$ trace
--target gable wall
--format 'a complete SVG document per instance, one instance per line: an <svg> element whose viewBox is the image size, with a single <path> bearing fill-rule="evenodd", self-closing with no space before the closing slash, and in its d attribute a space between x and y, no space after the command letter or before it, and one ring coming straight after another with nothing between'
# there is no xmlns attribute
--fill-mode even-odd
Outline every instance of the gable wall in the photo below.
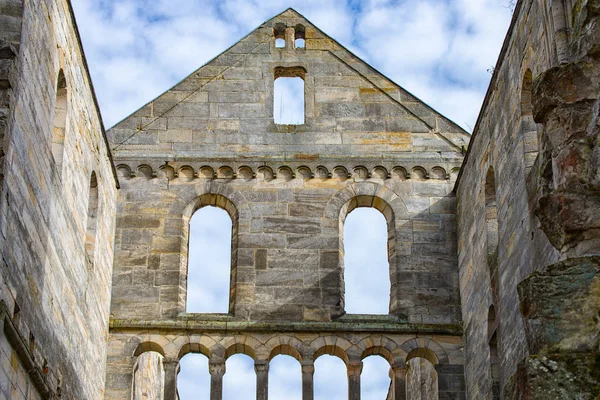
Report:
<svg viewBox="0 0 600 400"><path fill-rule="evenodd" d="M112 128L108 133L122 179L120 194L112 309L116 318L175 318L185 310L187 279L187 227L199 195L218 194L231 201L238 214L234 220L233 279L231 312L238 318L265 320L329 320L343 315L343 276L340 213L345 203L362 194L370 207L374 198L379 198L381 211L393 213L390 249L391 311L405 321L417 323L455 323L459 321L454 228L454 201L450 176L459 166L469 136L357 59L290 10L261 27L163 95ZM300 126L273 124L273 84L275 67L303 67L305 71L306 124ZM275 49L272 26L277 23L306 25L306 49ZM439 128L443 136L432 131L429 127Z"/></svg>

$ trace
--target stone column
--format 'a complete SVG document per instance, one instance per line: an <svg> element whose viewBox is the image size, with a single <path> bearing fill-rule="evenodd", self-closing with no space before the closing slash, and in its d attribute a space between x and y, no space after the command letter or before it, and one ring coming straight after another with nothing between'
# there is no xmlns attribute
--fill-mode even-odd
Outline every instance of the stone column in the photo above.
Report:
<svg viewBox="0 0 600 400"><path fill-rule="evenodd" d="M164 377L164 400L178 400L177 385L177 375L179 371L179 360L175 359L163 359Z"/></svg>
<svg viewBox="0 0 600 400"><path fill-rule="evenodd" d="M256 389L256 400L268 400L268 361L262 360L256 360L255 363L255 369L257 382Z"/></svg>
<svg viewBox="0 0 600 400"><path fill-rule="evenodd" d="M406 369L404 364L400 365L394 364L391 369L391 373L393 392L393 400L406 400Z"/></svg>
<svg viewBox="0 0 600 400"><path fill-rule="evenodd" d="M304 360L301 362L302 374L302 400L314 400L314 385L313 381L314 373L314 364L313 360Z"/></svg>
<svg viewBox="0 0 600 400"><path fill-rule="evenodd" d="M223 377L226 371L225 360L209 360L209 372L211 376L210 396L210 400L222 400Z"/></svg>
<svg viewBox="0 0 600 400"><path fill-rule="evenodd" d="M360 381L360 377L362 370L363 365L361 361L347 364L348 382L348 394L349 400L360 400L361 392Z"/></svg>
<svg viewBox="0 0 600 400"><path fill-rule="evenodd" d="M286 46L285 46L287 50L293 50L295 45L295 29L292 27L287 27L285 31L285 40Z"/></svg>

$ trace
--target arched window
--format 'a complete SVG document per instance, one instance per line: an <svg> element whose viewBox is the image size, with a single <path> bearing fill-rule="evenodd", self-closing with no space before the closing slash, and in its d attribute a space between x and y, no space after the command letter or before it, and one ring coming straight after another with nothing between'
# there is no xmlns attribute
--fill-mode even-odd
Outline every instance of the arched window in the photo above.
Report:
<svg viewBox="0 0 600 400"><path fill-rule="evenodd" d="M273 399L302 400L302 377L301 366L298 360L291 356L281 354L274 357L269 363L269 391L268 398Z"/></svg>
<svg viewBox="0 0 600 400"><path fill-rule="evenodd" d="M532 87L533 85L532 71L528 68L524 74L521 91L521 132L523 140L523 146L525 167L526 175L528 175L537 157L538 151L538 139L539 131L541 130L539 124L536 124L533 118Z"/></svg>
<svg viewBox="0 0 600 400"><path fill-rule="evenodd" d="M89 263L93 264L97 238L97 225L99 201L98 180L95 172L92 172L90 177L89 190L88 204L85 243L86 252Z"/></svg>
<svg viewBox="0 0 600 400"><path fill-rule="evenodd" d="M344 291L343 300L345 312L354 313L388 314L393 305L390 302L390 294L394 289L391 285L391 271L390 266L395 266L395 234L394 215L391 207L380 198L373 196L359 196L347 202L340 211L340 243L339 248L341 253L340 262L344 278Z"/></svg>
<svg viewBox="0 0 600 400"><path fill-rule="evenodd" d="M204 354L198 353L187 353L180 361L180 372L177 379L177 385L180 400L209 400L210 396L210 376L208 366L208 359Z"/></svg>
<svg viewBox="0 0 600 400"><path fill-rule="evenodd" d="M279 23L274 25L273 31L275 42L275 47L278 48L284 48L286 47L285 34L286 27L283 23Z"/></svg>
<svg viewBox="0 0 600 400"><path fill-rule="evenodd" d="M314 383L314 400L348 400L348 384L347 369L343 360L335 356L325 354L318 357L315 362Z"/></svg>
<svg viewBox="0 0 600 400"><path fill-rule="evenodd" d="M52 139L52 154L59 171L61 171L62 161L63 163L64 145L66 132L67 110L67 82L63 70L61 69L58 75L56 89L56 96L54 106L53 134Z"/></svg>
<svg viewBox="0 0 600 400"><path fill-rule="evenodd" d="M495 176L493 168L490 167L486 175L485 187L486 237L487 261L492 292L495 302L497 297L498 281L498 227L497 212L496 191Z"/></svg>
<svg viewBox="0 0 600 400"><path fill-rule="evenodd" d="M234 354L226 360L226 371L223 380L223 400L255 400L256 396L256 374L254 368L254 362L252 358L244 354Z"/></svg>
<svg viewBox="0 0 600 400"><path fill-rule="evenodd" d="M186 312L225 313L232 311L230 295L233 285L230 281L234 259L232 255L232 242L233 230L232 219L226 210L215 206L201 204L201 208L194 213L190 221L188 268L187 301Z"/></svg>
<svg viewBox="0 0 600 400"><path fill-rule="evenodd" d="M374 355L363 358L363 369L361 375L361 399L386 399L391 390L390 365L388 361L382 357Z"/></svg>
<svg viewBox="0 0 600 400"><path fill-rule="evenodd" d="M344 244L345 309L347 313L368 314L389 314L390 284L387 242L388 238L388 230L385 218L379 211L373 208L360 208L352 211L345 220L343 236Z"/></svg>
<svg viewBox="0 0 600 400"><path fill-rule="evenodd" d="M296 49L301 48L305 48L305 27L302 25L298 24L295 28L295 37L294 46Z"/></svg>
<svg viewBox="0 0 600 400"><path fill-rule="evenodd" d="M139 355L134 366L132 390L132 400L147 400L163 398L164 388L164 379L163 356L158 352L152 351L148 351Z"/></svg>

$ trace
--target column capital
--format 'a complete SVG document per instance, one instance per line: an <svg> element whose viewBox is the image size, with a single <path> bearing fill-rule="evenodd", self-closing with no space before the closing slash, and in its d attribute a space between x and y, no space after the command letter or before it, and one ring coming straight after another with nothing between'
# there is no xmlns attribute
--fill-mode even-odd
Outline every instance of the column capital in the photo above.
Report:
<svg viewBox="0 0 600 400"><path fill-rule="evenodd" d="M266 360L256 360L254 364L255 371L256 373L263 372L268 372L269 366L269 362Z"/></svg>
<svg viewBox="0 0 600 400"><path fill-rule="evenodd" d="M224 375L226 371L226 367L225 362L224 360L209 360L209 372L211 376L214 375L222 376Z"/></svg>
<svg viewBox="0 0 600 400"><path fill-rule="evenodd" d="M302 360L301 363L301 369L303 374L314 374L315 369L313 360Z"/></svg>
<svg viewBox="0 0 600 400"><path fill-rule="evenodd" d="M362 372L363 365L362 361L358 361L360 362L351 362L347 364L347 372L349 377L354 376L360 377L361 372Z"/></svg>

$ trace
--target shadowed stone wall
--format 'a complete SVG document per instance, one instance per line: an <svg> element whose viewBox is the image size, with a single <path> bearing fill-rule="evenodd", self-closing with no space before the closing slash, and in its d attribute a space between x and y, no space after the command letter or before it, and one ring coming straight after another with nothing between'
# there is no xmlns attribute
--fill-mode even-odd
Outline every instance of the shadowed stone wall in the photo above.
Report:
<svg viewBox="0 0 600 400"><path fill-rule="evenodd" d="M65 1L0 0L0 135L2 139L2 185L0 203L0 309L2 329L0 333L1 391L3 398L50 398L62 394L63 398L84 399L101 399L104 387L106 351L116 196L116 181L95 102L69 3ZM99 198L95 243L101 250L90 257L84 245L89 200L91 171L96 173ZM65 123L55 124L57 88L66 93ZM61 143L63 152L52 154L54 141Z"/></svg>
<svg viewBox="0 0 600 400"><path fill-rule="evenodd" d="M525 1L518 3L457 184L460 282L466 346L466 377L468 398L574 398L595 398L600 392L600 381L598 377L598 260L598 192L598 100L600 96L598 57L598 1ZM497 257L490 259L490 221L497 226ZM498 349L499 386L494 387L492 374L496 341ZM494 309L493 326L487 320ZM493 187L485 183L495 181Z"/></svg>

